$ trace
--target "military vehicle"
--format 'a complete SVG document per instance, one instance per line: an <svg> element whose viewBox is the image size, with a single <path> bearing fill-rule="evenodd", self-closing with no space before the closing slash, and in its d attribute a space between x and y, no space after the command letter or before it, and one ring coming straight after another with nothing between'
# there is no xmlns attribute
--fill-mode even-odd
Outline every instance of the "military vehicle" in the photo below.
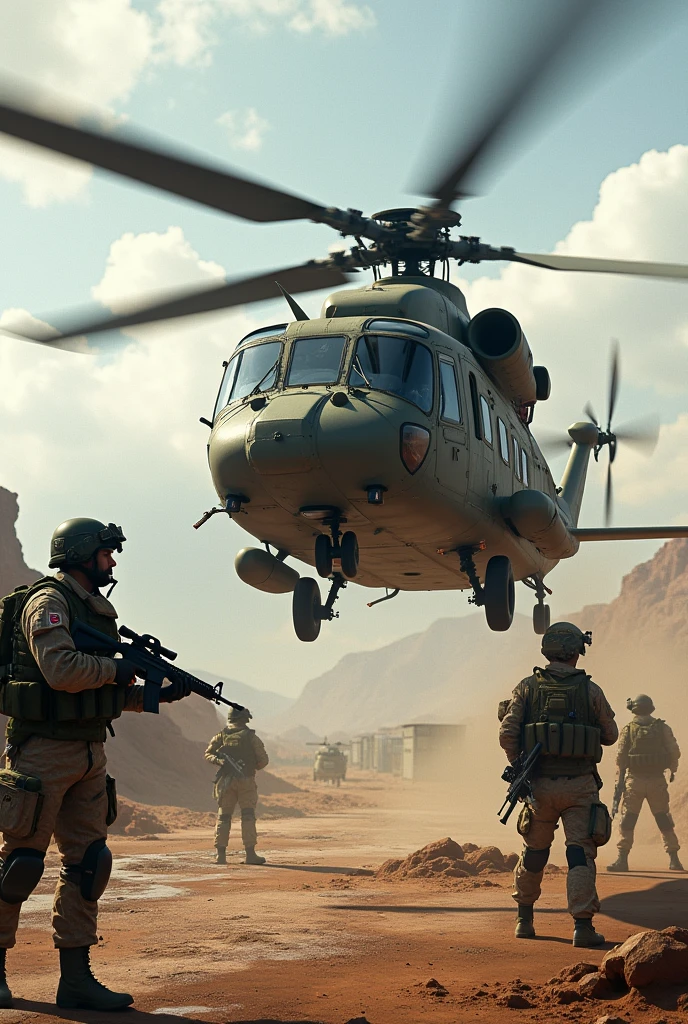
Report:
<svg viewBox="0 0 688 1024"><path fill-rule="evenodd" d="M308 743L309 746L319 746L314 758L313 775L313 781L319 781L328 782L339 787L346 777L347 759L342 748L346 745L340 742L330 744L326 736L321 743Z"/></svg>
<svg viewBox="0 0 688 1024"><path fill-rule="evenodd" d="M450 262L509 261L547 270L626 274L674 280L688 280L688 267L682 265L527 253L452 234L462 221L453 204L475 190L477 173L515 122L552 84L552 71L570 59L598 18L629 17L629 5L580 0L543 3L537 33L519 22L508 62L485 61L473 94L487 98L478 122L471 124L425 189L429 201L412 208L383 210L371 217L304 199L117 132L110 135L48 119L9 99L0 104L0 131L220 211L259 223L309 219L356 241L348 251L205 289L172 294L121 316L71 316L54 337L32 332L31 339L68 347L78 337L270 299L281 290L294 319L251 332L228 355L212 419L207 419L209 468L221 504L198 520L197 528L218 512L226 514L263 545L240 550L234 566L242 581L268 594L292 593L293 623L300 640L314 642L347 583L386 590L385 601L404 591L467 590L493 630L508 630L514 614L515 581L521 581L534 592L534 631L543 634L550 620L545 579L560 560L574 556L582 542L688 536L688 527L611 528L611 470L619 441L652 446L657 430L617 429L612 424L618 389L618 356L613 355L608 417L602 426L592 412L568 429L570 459L558 486L530 429L539 403L550 398L548 369L536 365L518 320L506 309L486 309L471 318L462 292L449 280ZM589 460L608 452L606 527L580 530L578 524ZM317 318L309 318L292 295L332 287ZM324 603L317 579L287 563L288 557L313 568L329 589ZM359 271L369 271L373 280L348 291L340 287Z"/></svg>

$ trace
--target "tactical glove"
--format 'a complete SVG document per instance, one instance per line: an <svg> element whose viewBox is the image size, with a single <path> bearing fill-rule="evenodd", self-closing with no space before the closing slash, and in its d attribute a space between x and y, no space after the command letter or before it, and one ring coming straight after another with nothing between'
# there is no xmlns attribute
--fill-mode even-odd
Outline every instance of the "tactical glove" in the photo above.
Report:
<svg viewBox="0 0 688 1024"><path fill-rule="evenodd" d="M184 678L178 677L167 685L162 687L160 691L159 699L161 703L171 703L182 699L188 696L191 691L191 683Z"/></svg>
<svg viewBox="0 0 688 1024"><path fill-rule="evenodd" d="M136 666L126 658L115 659L115 685L127 687L134 682L136 671Z"/></svg>

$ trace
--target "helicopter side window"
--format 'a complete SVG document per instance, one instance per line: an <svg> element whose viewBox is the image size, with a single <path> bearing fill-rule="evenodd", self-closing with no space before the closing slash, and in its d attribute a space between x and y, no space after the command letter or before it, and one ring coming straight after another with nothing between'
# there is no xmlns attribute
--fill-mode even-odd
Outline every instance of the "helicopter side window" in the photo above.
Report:
<svg viewBox="0 0 688 1024"><path fill-rule="evenodd" d="M477 439L482 439L482 432L480 420L480 414L478 394L476 379L474 373L469 373L469 384L474 427L474 432Z"/></svg>
<svg viewBox="0 0 688 1024"><path fill-rule="evenodd" d="M518 442L516 438L512 436L514 459L514 472L517 479L521 480L521 450Z"/></svg>
<svg viewBox="0 0 688 1024"><path fill-rule="evenodd" d="M493 441L493 435L490 408L486 398L482 395L480 395L480 404L483 433L483 437L486 443L491 446Z"/></svg>
<svg viewBox="0 0 688 1024"><path fill-rule="evenodd" d="M268 342L243 349L233 357L226 368L215 409L215 416L230 402L249 396L253 392L263 392L273 388L276 382L282 346L280 342Z"/></svg>
<svg viewBox="0 0 688 1024"><path fill-rule="evenodd" d="M441 408L440 415L442 419L454 423L461 423L461 414L455 368L453 362L440 358L439 364L440 370L441 398Z"/></svg>
<svg viewBox="0 0 688 1024"><path fill-rule="evenodd" d="M510 462L509 439L506 426L500 417L498 417L498 423L499 445L501 458L508 466Z"/></svg>
<svg viewBox="0 0 688 1024"><path fill-rule="evenodd" d="M312 384L335 384L339 378L346 338L342 336L302 337L294 342L290 366L286 382L287 386L302 386Z"/></svg>
<svg viewBox="0 0 688 1024"><path fill-rule="evenodd" d="M396 394L418 406L424 412L429 413L433 404L433 359L428 348L409 338L378 335L364 335L357 343L350 378L350 385L360 387L364 386Z"/></svg>
<svg viewBox="0 0 688 1024"><path fill-rule="evenodd" d="M522 479L524 484L528 487L529 481L529 476L528 457L526 452L522 448L521 452L522 458Z"/></svg>

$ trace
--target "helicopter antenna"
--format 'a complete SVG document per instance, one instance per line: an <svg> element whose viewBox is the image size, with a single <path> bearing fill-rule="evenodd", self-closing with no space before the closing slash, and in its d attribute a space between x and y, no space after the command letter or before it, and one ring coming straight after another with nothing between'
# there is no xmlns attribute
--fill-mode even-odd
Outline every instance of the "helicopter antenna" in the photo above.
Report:
<svg viewBox="0 0 688 1024"><path fill-rule="evenodd" d="M288 304L297 321L306 321L310 319L305 312L295 300L277 280L276 282L277 286Z"/></svg>

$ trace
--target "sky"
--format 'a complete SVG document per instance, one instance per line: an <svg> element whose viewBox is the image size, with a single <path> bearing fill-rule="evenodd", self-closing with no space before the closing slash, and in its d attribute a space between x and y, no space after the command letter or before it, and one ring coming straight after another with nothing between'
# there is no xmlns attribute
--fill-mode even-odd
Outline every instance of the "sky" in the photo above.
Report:
<svg viewBox="0 0 688 1024"><path fill-rule="evenodd" d="M517 10L532 34L547 6L532 0L432 0L50 0L0 0L0 93L10 89L47 110L90 118L109 129L124 121L245 173L322 202L372 212L423 198L411 190L432 182L457 132L481 111L486 66L499 67L499 47L509 47L504 18ZM233 555L251 539L220 516L196 532L191 525L216 501L206 463L207 430L197 419L211 414L224 360L247 330L288 318L279 300L177 325L129 332L126 345L100 357L47 350L0 335L0 484L19 494L18 531L29 565L44 570L51 530L65 518L86 514L122 524L127 536L115 597L122 621L178 650L179 662L292 695L350 651L378 647L447 615L474 614L461 592L408 595L369 611L370 592L351 586L338 603L341 618L324 627L316 644L300 644L292 634L289 596L267 596L242 585L233 572ZM551 89L540 115L511 134L499 154L486 194L463 204L463 230L495 244L535 251L688 262L687 10L683 2L667 0L639 27L599 36ZM55 312L92 302L120 312L134 295L277 267L324 255L337 237L325 227L299 223L259 226L218 214L16 143L0 140L0 216L3 256L0 283L0 326L31 314L53 322ZM537 410L536 427L561 430L580 416L586 399L604 416L610 339L621 341L623 382L617 422L656 412L662 419L660 443L650 462L622 449L615 465L616 525L688 523L688 290L679 284L488 265L455 270L472 313L491 305L507 307L521 320L538 362L550 367L553 398ZM548 577L554 615L615 597L623 575L658 547L651 542L590 545ZM592 466L580 525L601 524L604 465ZM324 296L313 294L299 299L314 316ZM518 611L529 612L532 596L519 586Z"/></svg>

